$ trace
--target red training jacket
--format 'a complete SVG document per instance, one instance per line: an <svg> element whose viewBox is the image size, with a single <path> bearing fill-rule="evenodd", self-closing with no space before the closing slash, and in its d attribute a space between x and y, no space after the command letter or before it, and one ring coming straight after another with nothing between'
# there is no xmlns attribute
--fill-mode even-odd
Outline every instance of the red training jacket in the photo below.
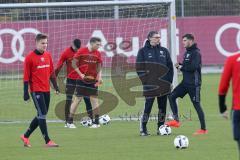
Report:
<svg viewBox="0 0 240 160"><path fill-rule="evenodd" d="M50 85L49 83L50 77L53 72L53 64L52 60L51 55L50 53L45 51L42 55L39 55L37 54L33 51L32 51L25 57L24 66L24 81L28 81L30 86L30 91L33 92L49 92L50 90Z"/></svg>
<svg viewBox="0 0 240 160"><path fill-rule="evenodd" d="M74 79L79 79L79 74L78 76L77 72L75 72L73 67L72 66L72 61L74 56L76 52L73 52L75 51L71 48L73 47L68 47L70 48L66 48L61 55L60 59L59 59L56 70L57 75L58 73L61 69L64 63L66 63L67 69L67 78Z"/></svg>
<svg viewBox="0 0 240 160"><path fill-rule="evenodd" d="M232 109L235 110L240 110L240 53L229 57L228 57L225 63L224 67L224 71L223 71L219 87L219 95L226 95L229 87L230 82L232 79L232 93L233 97L232 102Z"/></svg>
<svg viewBox="0 0 240 160"><path fill-rule="evenodd" d="M92 77L97 78L98 70L99 65L102 65L102 61L101 54L100 52L96 50L97 51L92 51L90 52L87 47L83 48L80 48L74 56L74 58L78 60L78 66L80 71L87 76L94 76Z"/></svg>

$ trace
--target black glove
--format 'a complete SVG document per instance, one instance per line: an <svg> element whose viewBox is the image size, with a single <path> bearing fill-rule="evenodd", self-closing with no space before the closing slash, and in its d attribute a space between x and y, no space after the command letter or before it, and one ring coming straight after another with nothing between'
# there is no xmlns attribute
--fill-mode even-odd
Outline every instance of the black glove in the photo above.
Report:
<svg viewBox="0 0 240 160"><path fill-rule="evenodd" d="M23 97L24 101L28 101L30 98L28 90L28 81L25 81L24 84L24 93Z"/></svg>
<svg viewBox="0 0 240 160"><path fill-rule="evenodd" d="M23 97L24 101L28 101L30 98L29 93L27 92L23 94L25 95Z"/></svg>
<svg viewBox="0 0 240 160"><path fill-rule="evenodd" d="M219 109L221 114L225 112L227 109L227 107L225 103L225 99L226 95L219 95Z"/></svg>
<svg viewBox="0 0 240 160"><path fill-rule="evenodd" d="M51 83L52 83L53 87L57 93L58 91L59 93L59 90L56 79L55 75L52 75L50 78Z"/></svg>

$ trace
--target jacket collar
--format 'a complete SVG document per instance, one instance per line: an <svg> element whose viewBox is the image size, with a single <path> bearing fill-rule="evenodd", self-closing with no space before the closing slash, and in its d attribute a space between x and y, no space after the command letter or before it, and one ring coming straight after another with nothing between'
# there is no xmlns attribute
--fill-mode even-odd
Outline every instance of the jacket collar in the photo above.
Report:
<svg viewBox="0 0 240 160"><path fill-rule="evenodd" d="M155 46L151 46L150 41L148 39L145 43L145 47L152 48L160 48L160 44L159 44Z"/></svg>
<svg viewBox="0 0 240 160"><path fill-rule="evenodd" d="M41 53L39 50L35 49L34 52L35 53L38 55L43 55L44 52Z"/></svg>
<svg viewBox="0 0 240 160"><path fill-rule="evenodd" d="M197 46L197 44L195 42L193 45L185 49L188 51L191 51L197 49L198 49Z"/></svg>

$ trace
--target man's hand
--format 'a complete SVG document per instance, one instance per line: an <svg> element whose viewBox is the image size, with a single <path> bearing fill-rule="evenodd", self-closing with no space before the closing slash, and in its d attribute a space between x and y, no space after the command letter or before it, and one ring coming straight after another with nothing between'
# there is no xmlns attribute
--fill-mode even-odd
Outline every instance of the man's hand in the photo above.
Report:
<svg viewBox="0 0 240 160"><path fill-rule="evenodd" d="M173 66L177 67L175 68L179 70L180 68L181 70L182 65L179 63L177 63Z"/></svg>
<svg viewBox="0 0 240 160"><path fill-rule="evenodd" d="M227 105L226 107L225 101L226 95L220 95L218 96L219 100L218 98L219 102L219 110L221 114L225 112L227 109Z"/></svg>
<svg viewBox="0 0 240 160"><path fill-rule="evenodd" d="M24 96L23 97L24 101L29 101L30 99L30 97L28 92L24 92Z"/></svg>
<svg viewBox="0 0 240 160"><path fill-rule="evenodd" d="M57 87L55 91L55 94L58 95L60 94L60 91L58 87Z"/></svg>
<svg viewBox="0 0 240 160"><path fill-rule="evenodd" d="M83 80L85 76L84 74L79 74L80 78Z"/></svg>
<svg viewBox="0 0 240 160"><path fill-rule="evenodd" d="M28 81L24 81L24 83L23 88L24 86L23 91L24 95L23 96L24 101L30 101L30 98L28 88Z"/></svg>
<svg viewBox="0 0 240 160"><path fill-rule="evenodd" d="M228 119L228 111L226 110L225 112L221 113L221 116L226 119Z"/></svg>
<svg viewBox="0 0 240 160"><path fill-rule="evenodd" d="M179 63L176 63L174 66L177 68L180 66Z"/></svg>
<svg viewBox="0 0 240 160"><path fill-rule="evenodd" d="M99 79L98 82L100 85L104 82L103 81L102 79Z"/></svg>
<svg viewBox="0 0 240 160"><path fill-rule="evenodd" d="M103 82L103 81L104 80L100 79L95 83L95 87L101 86Z"/></svg>
<svg viewBox="0 0 240 160"><path fill-rule="evenodd" d="M225 103L225 101L226 95L219 95L219 109L220 113L223 118L228 119L228 116L227 107Z"/></svg>

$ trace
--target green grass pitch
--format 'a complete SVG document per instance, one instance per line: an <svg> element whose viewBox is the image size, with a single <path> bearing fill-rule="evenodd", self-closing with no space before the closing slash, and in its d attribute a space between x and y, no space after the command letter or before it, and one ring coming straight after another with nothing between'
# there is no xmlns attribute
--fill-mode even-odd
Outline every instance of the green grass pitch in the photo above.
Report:
<svg viewBox="0 0 240 160"><path fill-rule="evenodd" d="M58 148L47 148L43 147L44 141L38 128L31 137L32 148L24 148L22 143L19 138L28 126L28 122L36 114L32 103L25 104L22 99L22 88L21 81L11 80L0 80L0 95L1 99L0 104L0 143L0 160L36 160L40 159L53 160L71 160L75 159L90 160L141 160L145 159L154 160L207 160L232 160L237 159L238 154L236 145L232 138L231 124L230 120L225 120L220 117L218 111L217 94L217 90L220 74L203 75L203 82L201 95L202 105L205 112L207 128L210 134L199 136L193 136L192 134L200 125L197 116L187 95L183 100L179 99L179 110L182 117L182 125L179 129L172 128L172 134L169 136L156 136L156 121L149 121L148 128L152 136L148 137L139 137L139 121L113 121L108 125L102 126L98 129L93 129L82 127L79 122L76 123L78 128L70 130L63 127L64 123L48 123L50 137L61 146ZM143 109L143 100L139 99L137 105L130 107L120 101L119 105L113 111L108 114L112 117L121 117L125 115L136 115ZM174 138L181 133L188 137L190 142L189 148L182 150L178 150L174 148L173 143ZM58 97L52 94L51 104L51 108L48 115L48 119L56 119L53 106L59 101L64 99L63 95ZM227 101L228 107L231 104L230 93ZM3 122L19 121L21 123L3 123ZM156 113L156 104L154 104L153 114ZM80 111L84 110L85 106L81 104Z"/></svg>

